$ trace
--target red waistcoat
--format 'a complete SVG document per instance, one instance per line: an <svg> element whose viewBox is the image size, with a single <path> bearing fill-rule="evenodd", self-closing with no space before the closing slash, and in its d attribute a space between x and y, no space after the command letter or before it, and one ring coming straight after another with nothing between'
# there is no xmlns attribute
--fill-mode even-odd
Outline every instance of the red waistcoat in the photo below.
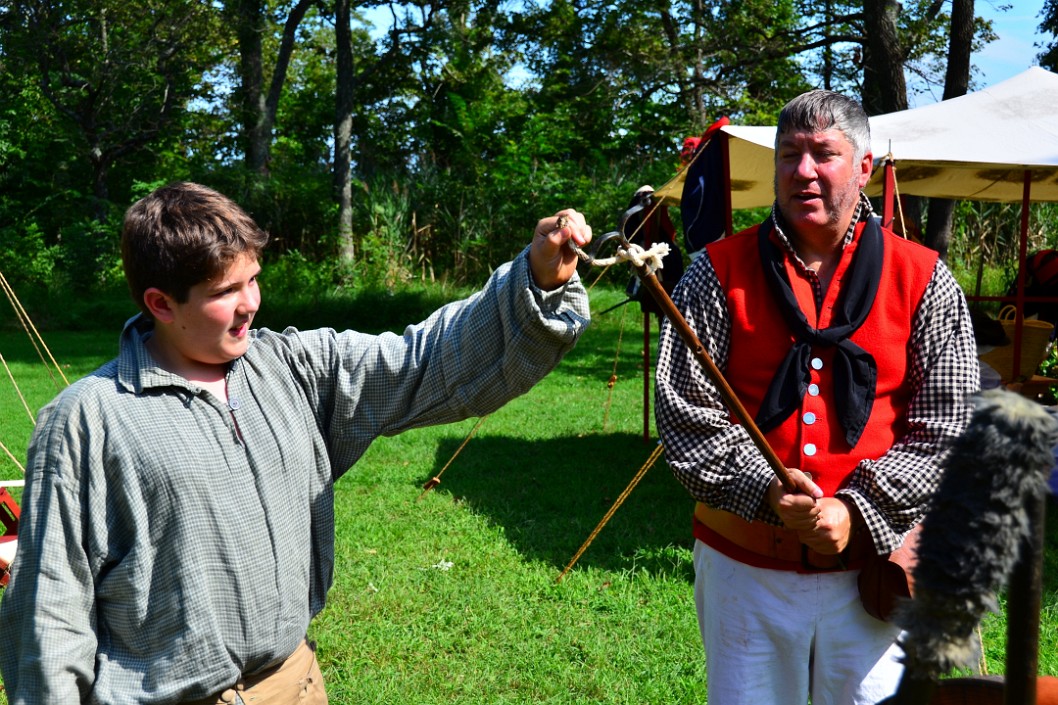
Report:
<svg viewBox="0 0 1058 705"><path fill-rule="evenodd" d="M833 385L833 348L813 348L810 392L806 393L798 410L765 436L786 466L810 472L827 497L834 495L861 459L881 457L906 430L905 413L911 396L909 341L914 317L934 270L938 254L883 229L884 253L881 279L873 307L862 325L849 339L873 355L878 369L876 397L865 429L855 448L849 448L836 415ZM757 226L710 244L707 251L725 294L732 325L731 340L725 377L751 416L755 417L773 375L794 341L762 272L757 240ZM827 328L842 281L858 245L863 226L859 224L853 241L845 248L817 315L811 282L799 272L788 255L785 264L794 294L810 325L817 328Z"/></svg>

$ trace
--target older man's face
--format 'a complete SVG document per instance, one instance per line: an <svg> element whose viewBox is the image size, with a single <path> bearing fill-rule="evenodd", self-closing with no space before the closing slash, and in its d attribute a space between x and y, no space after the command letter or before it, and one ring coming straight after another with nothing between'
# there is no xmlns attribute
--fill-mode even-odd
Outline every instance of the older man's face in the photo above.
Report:
<svg viewBox="0 0 1058 705"><path fill-rule="evenodd" d="M858 201L858 195L869 179L872 165L872 155L868 152L859 160L855 159L853 147L840 129L812 132L790 132L781 136L777 145L775 187L778 206L791 229L800 237L841 237L847 228Z"/></svg>

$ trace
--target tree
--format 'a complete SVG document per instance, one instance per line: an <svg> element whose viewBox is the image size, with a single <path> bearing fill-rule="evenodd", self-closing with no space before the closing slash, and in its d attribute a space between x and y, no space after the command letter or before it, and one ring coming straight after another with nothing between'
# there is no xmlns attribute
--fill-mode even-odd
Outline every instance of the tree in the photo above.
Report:
<svg viewBox="0 0 1058 705"><path fill-rule="evenodd" d="M436 267L456 276L479 272L512 252L505 235L523 226L527 203L539 212L576 203L597 224L614 222L635 188L671 177L682 140L724 115L738 123L769 124L787 99L814 85L861 96L872 113L901 109L925 81L938 85L949 54L966 45L949 23L947 0L905 0L898 14L891 0L660 0L654 3L584 0L416 0L344 0L315 4L310 0L151 0L131 5L108 0L0 0L0 158L5 160L0 197L0 238L15 232L15 220L54 245L61 230L63 250L69 249L85 213L83 193L89 194L98 217L163 179L189 178L213 185L243 203L273 236L272 253L370 263L379 249L402 253L410 232L429 230ZM381 33L371 34L361 20L374 7L392 19ZM987 38L984 24L976 22L973 48Z"/></svg>
<svg viewBox="0 0 1058 705"><path fill-rule="evenodd" d="M1041 22L1038 26L1039 33L1052 35L1052 39L1042 46L1043 51L1036 56L1040 66L1050 71L1058 71L1058 0L1046 0L1038 16L1042 18Z"/></svg>
<svg viewBox="0 0 1058 705"><path fill-rule="evenodd" d="M868 114L880 114L907 109L908 103L905 75L905 61L908 53L900 37L897 23L902 5L896 0L863 0L863 9L865 32L865 58L863 64L863 103Z"/></svg>
<svg viewBox="0 0 1058 705"><path fill-rule="evenodd" d="M283 25L280 43L266 88L264 39L272 30L265 0L235 0L225 8L234 23L239 49L240 107L246 168L253 177L267 177L270 157L272 137L278 106L291 57L296 45L296 34L298 27L315 0L297 0L290 8Z"/></svg>
<svg viewBox="0 0 1058 705"><path fill-rule="evenodd" d="M950 41L943 98L945 100L965 95L969 89L970 69L970 62L975 31L974 18L974 0L952 0L952 7ZM925 244L939 253L942 259L946 259L951 236L952 218L957 203L952 199L930 198L927 212Z"/></svg>
<svg viewBox="0 0 1058 705"><path fill-rule="evenodd" d="M350 23L351 0L335 0L336 73L333 186L336 201L338 205L338 232L342 260L351 264L355 262L355 249L353 239L353 215L351 169L351 145L356 79L353 62L352 35Z"/></svg>
<svg viewBox="0 0 1058 705"><path fill-rule="evenodd" d="M108 177L112 166L147 145L171 128L190 100L199 96L201 76L214 60L215 46L204 40L217 34L209 4L200 0L154 0L133 4L112 0L19 0L12 2L2 33L6 69L34 75L42 94L65 121L74 144L91 166L91 188L94 212L100 221L106 218L110 195Z"/></svg>
<svg viewBox="0 0 1058 705"><path fill-rule="evenodd" d="M773 118L784 101L809 86L789 44L798 23L793 0L666 0L658 3L622 2L603 4L573 0L556 1L544 6L531 5L512 22L529 72L537 79L529 93L536 112L557 113L566 105L575 122L573 133L586 151L603 148L608 157L665 153L673 165L683 136L697 133L722 115L750 123Z"/></svg>

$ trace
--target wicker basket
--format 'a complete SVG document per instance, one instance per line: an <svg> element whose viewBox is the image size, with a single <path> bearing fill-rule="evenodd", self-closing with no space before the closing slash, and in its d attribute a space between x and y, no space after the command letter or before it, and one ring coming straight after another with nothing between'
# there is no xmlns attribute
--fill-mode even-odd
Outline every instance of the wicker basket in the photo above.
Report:
<svg viewBox="0 0 1058 705"><path fill-rule="evenodd" d="M1022 320L1021 345L1018 378L1025 379L1033 376L1046 355L1054 329L1053 325L1048 322L1030 319ZM1015 327L1015 308L1008 305L1001 310L998 317L1006 332L1007 336L1012 342L1007 345L997 347L979 356L980 360L987 363L998 372L1003 383L1013 382L1013 374Z"/></svg>

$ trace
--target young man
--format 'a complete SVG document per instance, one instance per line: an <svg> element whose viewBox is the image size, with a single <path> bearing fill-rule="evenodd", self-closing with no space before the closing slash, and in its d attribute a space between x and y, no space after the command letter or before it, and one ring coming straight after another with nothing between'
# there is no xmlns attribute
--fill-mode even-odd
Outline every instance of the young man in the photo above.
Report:
<svg viewBox="0 0 1058 705"><path fill-rule="evenodd" d="M707 659L709 701L730 705L804 704L841 705L876 703L895 691L900 678L896 627L869 616L858 597L856 569L868 552L890 553L923 515L929 496L937 486L944 447L969 421L968 395L977 390L979 376L973 333L963 294L937 254L882 229L861 192L872 171L868 120L859 103L835 93L814 90L791 101L780 114L776 139L775 205L762 225L712 243L688 270L674 298L740 400L797 483L796 492L785 491L744 429L733 422L719 395L670 326L662 327L657 375L657 420L670 466L695 499L696 602Z"/></svg>
<svg viewBox="0 0 1058 705"><path fill-rule="evenodd" d="M558 216L539 221L531 245L512 262L499 268L479 294L444 307L400 336L343 332L251 329L260 302L258 258L268 238L234 202L203 186L181 182L159 189L128 209L122 235L122 253L130 290L143 312L125 325L118 358L71 386L42 411L30 447L18 554L0 612L0 667L11 705L35 703L166 704L199 703L323 704L327 701L313 648L305 639L310 619L324 607L334 565L333 484L379 435L486 414L528 389L555 366L589 322L588 304L567 239L587 243L592 234L579 212L563 211L568 224L557 229Z"/></svg>

